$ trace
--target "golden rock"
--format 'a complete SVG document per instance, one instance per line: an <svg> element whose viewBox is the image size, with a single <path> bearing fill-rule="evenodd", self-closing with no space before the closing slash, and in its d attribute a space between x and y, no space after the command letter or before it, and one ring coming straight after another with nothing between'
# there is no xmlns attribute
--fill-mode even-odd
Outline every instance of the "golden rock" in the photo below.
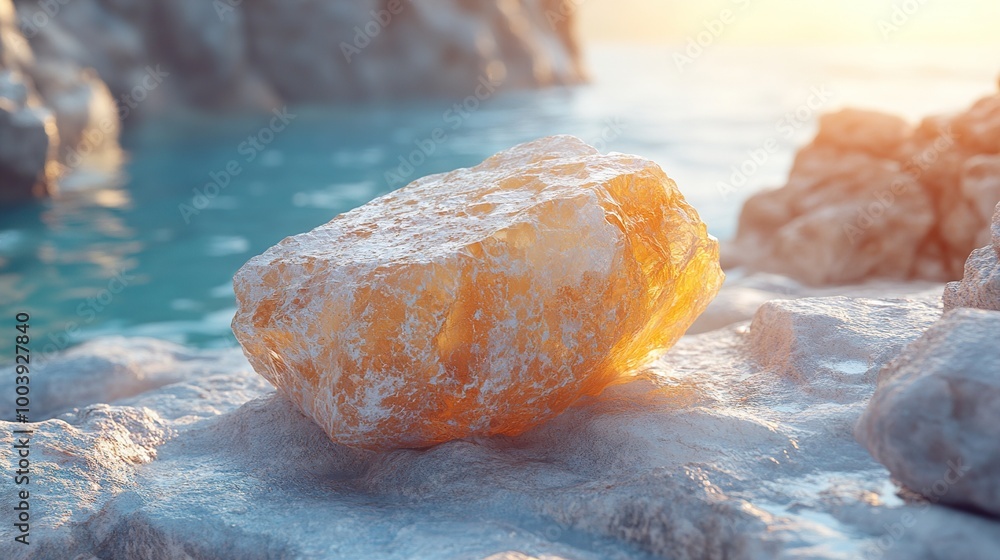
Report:
<svg viewBox="0 0 1000 560"><path fill-rule="evenodd" d="M372 449L427 446L466 436L517 435L555 416L584 395L595 395L672 345L709 303L722 283L717 243L665 173L655 163L629 154L604 155L574 137L556 136L525 143L495 155L476 167L425 177L336 218L310 232L290 237L245 264L233 279L239 307L232 326L251 364L339 443Z"/></svg>

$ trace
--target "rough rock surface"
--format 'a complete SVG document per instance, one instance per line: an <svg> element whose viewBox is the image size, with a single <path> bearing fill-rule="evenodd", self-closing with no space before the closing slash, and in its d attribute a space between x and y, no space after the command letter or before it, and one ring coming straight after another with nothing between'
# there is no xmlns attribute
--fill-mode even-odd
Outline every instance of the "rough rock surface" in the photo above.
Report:
<svg viewBox="0 0 1000 560"><path fill-rule="evenodd" d="M816 139L798 153L785 187L756 194L745 202L734 243L724 249L724 265L783 274L813 285L858 283L870 278L945 281L960 278L964 261L974 248L988 242L990 218L1000 196L1000 93L983 99L959 115L929 117L913 128L897 117L871 112L848 109L822 117Z"/></svg>
<svg viewBox="0 0 1000 560"><path fill-rule="evenodd" d="M578 50L570 26L574 11L556 0L502 2L446 0L306 0L291 4L278 0L153 0L75 0L61 3L51 14L35 0L17 0L25 31L33 44L55 35L61 47L83 65L95 68L118 100L141 99L130 111L141 115L183 106L207 109L272 108L282 103L315 103L424 95L472 96L483 78L502 88L530 87L579 82L582 76ZM171 76L151 91L141 85L149 67L160 67Z"/></svg>
<svg viewBox="0 0 1000 560"><path fill-rule="evenodd" d="M946 311L958 307L968 307L1000 311L1000 204L998 204L993 219L991 231L992 243L973 251L966 262L964 278L959 282L952 282L946 286L944 294L944 304Z"/></svg>
<svg viewBox="0 0 1000 560"><path fill-rule="evenodd" d="M758 309L751 324L750 353L759 363L781 374L804 377L798 380L806 391L813 392L833 402L854 401L867 396L879 370L907 344L918 336L922 328L887 332L879 326L919 321L925 329L940 316L940 307L935 300L925 301L858 299L842 297L820 299L776 300L767 302ZM835 304L840 312L832 315L828 307Z"/></svg>
<svg viewBox="0 0 1000 560"><path fill-rule="evenodd" d="M119 152L117 143L119 122L109 91L93 73L74 62L70 55L52 47L59 44L59 37L50 29L37 40L34 50L20 33L15 12L10 0L0 0L0 204L49 195L56 190L55 181L60 175L84 165L116 163Z"/></svg>
<svg viewBox="0 0 1000 560"><path fill-rule="evenodd" d="M525 143L495 155L478 166L424 178L340 216L310 232L289 238L247 263L233 279L239 308L232 326L254 368L290 397L338 443L374 448L420 447L473 435L516 435L553 417L584 395L593 395L674 343L714 296L722 280L716 243L675 185L654 162L622 154L603 155L574 137L558 136Z"/></svg>
<svg viewBox="0 0 1000 560"><path fill-rule="evenodd" d="M948 313L878 375L878 387L857 427L857 438L904 485L936 502L971 508L1000 516L1000 364L1000 312L969 309L958 309Z"/></svg>
<svg viewBox="0 0 1000 560"><path fill-rule="evenodd" d="M35 355L31 369L34 377L57 378L72 371L72 378L64 378L62 383L52 382L32 387L32 414L41 417L51 417L70 410L82 403L119 400L153 390L159 387L180 381L182 371L189 375L210 375L229 372L244 365L242 360L223 360L216 356L204 357L203 353L178 346L163 344L153 339L106 337L101 345L85 345L61 352L47 361ZM0 378L0 390L15 394L15 376ZM2 420L12 420L13 410L8 408L3 411Z"/></svg>
<svg viewBox="0 0 1000 560"><path fill-rule="evenodd" d="M583 559L664 558L674 560L783 558L928 560L946 557L993 560L1000 536L999 522L925 501L905 501L896 496L888 473L854 440L852 429L865 406L864 397L833 402L808 390L814 361L795 360L777 367L765 366L750 353L766 353L765 341L745 325L684 338L636 378L581 401L550 422L521 436L456 440L424 450L362 451L338 445L253 372L237 350L190 351L172 344L114 339L88 342L32 379L32 389L48 395L74 384L83 363L88 378L112 388L120 375L126 383L165 359L173 382L98 405L82 394L74 411L32 424L32 547L12 544L13 526L0 524L0 558L266 558ZM849 325L823 357L835 364L857 359L856 348L899 346L928 324L927 312L915 303L892 301L851 323L849 315L865 307L862 302L814 298L785 309L795 347L816 348L829 339L829 320ZM10 470L12 424L0 423L0 468ZM16 489L10 477L0 478L0 510L11 511ZM833 381L850 397L863 380ZM128 362L134 367L95 367Z"/></svg>

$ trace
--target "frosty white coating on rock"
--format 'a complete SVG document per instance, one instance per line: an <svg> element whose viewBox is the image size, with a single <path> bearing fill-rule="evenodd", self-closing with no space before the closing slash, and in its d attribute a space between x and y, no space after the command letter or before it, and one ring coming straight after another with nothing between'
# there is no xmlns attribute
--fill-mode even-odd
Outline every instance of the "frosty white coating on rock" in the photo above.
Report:
<svg viewBox="0 0 1000 560"><path fill-rule="evenodd" d="M889 299L866 315L872 301L812 298L754 318L756 326L796 325L785 338L749 335L745 324L683 339L637 377L578 403L556 419L519 437L453 441L428 449L375 453L339 446L260 377L235 349L196 351L161 341L105 338L85 343L33 381L34 389L50 394L83 374L107 387L156 373L167 360L174 381L104 405L81 399L65 402L78 410L38 423L32 447L46 489L35 496L31 546L11 545L12 525L0 525L0 558L175 558L366 558L451 560L457 556L481 558L518 550L529 557L601 560L645 557L691 560L722 558L738 560L878 558L893 560L935 560L943 557L992 559L1000 544L1000 523L938 504L903 503L885 470L854 439L850 431L865 406L861 379L829 379L843 388L839 403L809 390L817 361L797 359L763 368L758 357L777 352L769 344L818 349L828 340L829 325L844 326L839 343L826 346L822 360L830 365L855 361L861 348L877 356L884 347L905 344L935 320L917 305ZM11 431L22 425L0 421L0 469L11 467ZM0 491L0 508L11 512L17 494ZM929 309L940 301L940 294L926 300ZM14 375L0 368L0 379Z"/></svg>

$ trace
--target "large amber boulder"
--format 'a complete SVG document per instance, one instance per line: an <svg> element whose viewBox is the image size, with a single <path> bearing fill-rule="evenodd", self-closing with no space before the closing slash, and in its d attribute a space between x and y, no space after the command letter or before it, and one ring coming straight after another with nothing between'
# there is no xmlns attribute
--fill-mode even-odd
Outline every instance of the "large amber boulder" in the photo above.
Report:
<svg viewBox="0 0 1000 560"><path fill-rule="evenodd" d="M426 177L347 213L307 233L287 238L241 268L234 280L239 307L232 327L253 367L282 391L338 443L375 449L425 446L470 435L517 435L558 414L582 396L596 394L673 344L714 297L722 281L716 241L673 183L655 163L632 155L604 155L574 137L558 136L526 143L495 155L476 167Z"/></svg>

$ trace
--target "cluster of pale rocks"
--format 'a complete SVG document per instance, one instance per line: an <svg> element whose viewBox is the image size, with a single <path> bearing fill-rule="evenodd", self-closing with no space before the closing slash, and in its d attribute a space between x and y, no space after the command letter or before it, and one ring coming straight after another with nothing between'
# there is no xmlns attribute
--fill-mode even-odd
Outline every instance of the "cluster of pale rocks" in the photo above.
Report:
<svg viewBox="0 0 1000 560"><path fill-rule="evenodd" d="M979 100L963 113L927 117L915 127L897 116L867 111L847 109L821 117L816 139L798 153L785 187L756 194L747 201L740 216L737 236L729 251L724 251L724 264L785 275L813 285L854 283L873 278L945 281L960 277L967 255L989 241L989 222L1000 196L1000 93Z"/></svg>
<svg viewBox="0 0 1000 560"><path fill-rule="evenodd" d="M966 258L960 282L882 280L833 288L814 286L826 276L801 279L735 268L716 299L670 350L598 392L589 391L547 421L515 434L474 435L419 449L334 444L339 432L326 423L331 395L305 391L313 383L344 384L359 398L350 418L358 422L386 407L428 403L370 396L406 386L406 378L365 392L363 384L380 378L288 367L279 344L318 326L298 323L322 274L338 282L355 272L425 287L436 278L450 290L427 291L395 316L364 319L389 333L410 332L443 306L440 335L431 347L445 363L472 363L466 383L440 389L445 408L468 404L463 391L487 391L467 381L486 369L469 346L450 344L449 321L479 321L463 282L480 270L496 289L512 292L545 280L549 306L578 299L573 286L637 295L632 283L645 282L674 309L672 277L642 265L650 258L682 259L663 263L695 298L698 278L713 278L714 245L661 170L640 158L602 158L572 139L558 138L516 148L471 170L430 178L413 188L493 174L496 188L475 202L482 206L459 219L465 230L440 252L395 270L358 257L338 269L329 263L345 256L310 242L333 234L351 236L358 247L404 237L406 227L435 227L402 212L370 228L348 218L284 242L243 279L243 317L264 332L245 358L239 350L194 350L155 340L110 338L88 342L33 368L32 521L30 546L15 544L11 524L0 524L0 556L7 558L259 558L694 559L857 558L994 560L1000 539L1000 206L987 226L972 221L967 237L982 244ZM554 354L591 336L620 335L618 322L579 321L529 308L504 308L505 321L527 316ZM580 217L579 239L600 239L604 258L575 264L568 274L545 278L541 269L554 257L538 245L549 234L570 244L553 212ZM561 176L580 180L581 194L554 188L543 209L526 206L525 192L545 193L549 179L539 146L552 150ZM664 185L663 210L638 211L623 185ZM250 286L266 280L273 258L285 259L271 274L288 274L296 289L284 294ZM13 469L12 432L23 424L1 423L0 468ZM359 318L394 294L352 295ZM0 485L0 511L12 511L17 489L8 477ZM648 228L664 219L684 236L665 240ZM502 221L502 234L477 239L479 222ZM806 152L832 149L831 124L839 115ZM848 125L839 134L853 151L864 138ZM13 371L0 370L0 393L13 394ZM807 205L808 193L830 194L816 186L790 198L792 206ZM280 387L294 383L297 393L278 391L251 367L251 362ZM539 382L525 365L518 390ZM959 126L954 129L984 134L981 122ZM405 247L388 243L385 254L405 255ZM383 358L372 363L373 373L393 366ZM451 258L462 264L460 275L444 268ZM516 256L533 259L532 269L518 268ZM698 274L683 276L684 264L700 266ZM378 232L377 227L398 228L399 238ZM415 200L403 207L434 214ZM530 343L512 334L507 348ZM410 352L414 345L376 350ZM611 337L613 349L632 348ZM487 382L505 383L499 370ZM524 174L503 171L514 162ZM494 265L477 269L476 258Z"/></svg>

